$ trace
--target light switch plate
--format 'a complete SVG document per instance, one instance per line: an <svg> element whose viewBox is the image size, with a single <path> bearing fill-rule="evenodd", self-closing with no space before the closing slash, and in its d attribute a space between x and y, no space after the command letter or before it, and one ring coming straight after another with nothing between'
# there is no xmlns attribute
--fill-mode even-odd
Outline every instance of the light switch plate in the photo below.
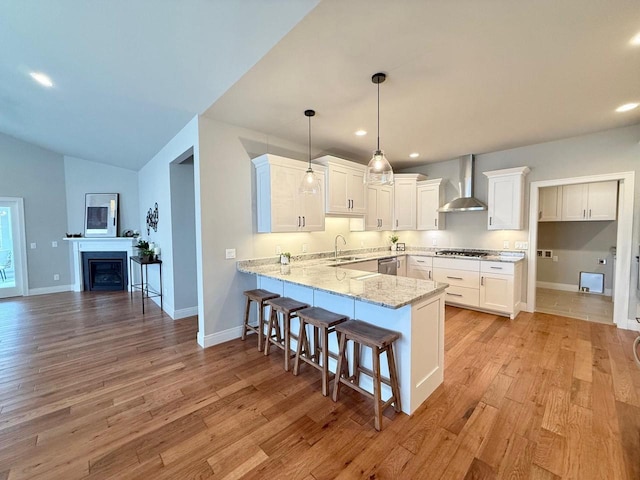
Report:
<svg viewBox="0 0 640 480"><path fill-rule="evenodd" d="M52 240L51 245L53 248L57 248L58 246L58 245L57 241L53 241Z"/></svg>
<svg viewBox="0 0 640 480"><path fill-rule="evenodd" d="M275 251L276 255L278 255L282 253L282 250L280 245L278 245L275 247Z"/></svg>
<svg viewBox="0 0 640 480"><path fill-rule="evenodd" d="M508 249L510 248L510 244L509 240L504 240L503 243L503 247L504 249Z"/></svg>
<svg viewBox="0 0 640 480"><path fill-rule="evenodd" d="M234 248L230 249L226 249L225 252L225 258L228 259L232 259L236 258L236 249L232 249Z"/></svg>
<svg viewBox="0 0 640 480"><path fill-rule="evenodd" d="M30 243L30 248L32 249L36 249L36 243L34 242L32 243Z"/></svg>
<svg viewBox="0 0 640 480"><path fill-rule="evenodd" d="M308 245L305 243L303 244L302 245L302 251L303 253L307 253L308 249Z"/></svg>

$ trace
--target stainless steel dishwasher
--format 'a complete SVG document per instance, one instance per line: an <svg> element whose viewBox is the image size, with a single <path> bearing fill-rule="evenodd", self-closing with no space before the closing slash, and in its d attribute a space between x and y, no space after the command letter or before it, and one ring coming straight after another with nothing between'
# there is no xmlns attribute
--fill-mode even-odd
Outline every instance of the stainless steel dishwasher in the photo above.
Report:
<svg viewBox="0 0 640 480"><path fill-rule="evenodd" d="M378 273L389 275L397 275L397 258L388 258L386 259L382 259L378 260Z"/></svg>

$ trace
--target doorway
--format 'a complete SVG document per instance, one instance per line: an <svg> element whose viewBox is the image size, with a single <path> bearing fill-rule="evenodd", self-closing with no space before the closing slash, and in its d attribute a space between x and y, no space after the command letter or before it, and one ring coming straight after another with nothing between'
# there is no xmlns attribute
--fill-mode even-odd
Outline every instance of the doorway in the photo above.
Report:
<svg viewBox="0 0 640 480"><path fill-rule="evenodd" d="M615 230L615 248L616 262L615 275L612 270L612 286L615 281L615 288L612 295L613 307L613 323L622 328L630 328L629 319L629 308L632 249L633 243L632 236L635 172L616 173L545 181L532 182L530 193L530 217L529 259L527 297L527 311L536 311L538 306L537 290L538 268L537 256L540 249L544 251L538 243L539 231L538 215L540 211L541 189L548 187L569 186L594 183L616 181L618 186L617 223ZM553 261L553 252L550 259Z"/></svg>
<svg viewBox="0 0 640 480"><path fill-rule="evenodd" d="M0 298L6 298L26 295L28 291L27 282L24 217L23 198L0 197Z"/></svg>

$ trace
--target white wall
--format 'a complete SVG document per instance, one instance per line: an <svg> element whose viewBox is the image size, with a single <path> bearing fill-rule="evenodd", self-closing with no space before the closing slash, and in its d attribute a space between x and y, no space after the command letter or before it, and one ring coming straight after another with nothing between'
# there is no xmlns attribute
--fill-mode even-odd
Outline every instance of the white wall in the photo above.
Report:
<svg viewBox="0 0 640 480"><path fill-rule="evenodd" d="M27 254L29 289L34 294L68 289L72 282L69 264L69 251L66 243L62 240L65 236L67 225L64 164L62 155L16 139L0 133L0 196L24 198L26 241L27 246L36 242L37 249L26 248ZM60 281L52 280L55 273L60 275ZM58 247L52 247L52 241L57 241Z"/></svg>
<svg viewBox="0 0 640 480"><path fill-rule="evenodd" d="M173 260L171 253L173 249L172 238L172 219L170 189L170 164L190 148L194 148L194 155L197 156L198 142L198 119L195 117L151 159L138 173L139 207L139 224L142 238L156 243L162 250L161 257L163 264L163 301L165 311L173 318L175 311L175 298L173 272ZM158 203L159 219L156 233L152 228L147 234L146 223L146 215L149 208L153 208L156 202ZM155 267L149 267L150 284L157 289L159 284Z"/></svg>
<svg viewBox="0 0 640 480"><path fill-rule="evenodd" d="M81 159L65 155L64 162L66 195L67 201L67 232L72 233L84 233L85 193L119 193L120 230L118 236L125 230L140 230L138 196L138 176L136 171Z"/></svg>

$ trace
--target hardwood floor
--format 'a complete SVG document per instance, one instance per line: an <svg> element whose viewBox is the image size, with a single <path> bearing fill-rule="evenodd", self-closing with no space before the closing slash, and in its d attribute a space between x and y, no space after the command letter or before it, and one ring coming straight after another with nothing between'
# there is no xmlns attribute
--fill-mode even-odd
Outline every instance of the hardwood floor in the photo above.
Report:
<svg viewBox="0 0 640 480"><path fill-rule="evenodd" d="M193 478L296 479L498 479L640 479L640 370L633 364L631 345L636 335L610 326L550 315L521 313L516 320L447 307L445 382L412 417L386 409L382 433L373 430L373 402L345 389L338 404L320 394L320 374L304 364L298 377L282 370L282 351L265 357L255 349L256 335L203 350L196 343L196 318L173 321L150 302L145 316L127 294L66 293L0 301L0 479L186 479Z"/></svg>

